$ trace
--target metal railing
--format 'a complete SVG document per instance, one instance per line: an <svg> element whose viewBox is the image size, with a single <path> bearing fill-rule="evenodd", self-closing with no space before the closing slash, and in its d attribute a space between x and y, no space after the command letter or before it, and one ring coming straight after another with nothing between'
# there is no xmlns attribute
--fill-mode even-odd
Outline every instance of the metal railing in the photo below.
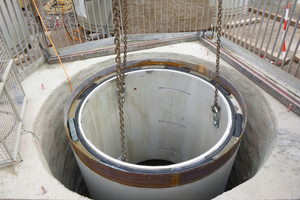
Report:
<svg viewBox="0 0 300 200"><path fill-rule="evenodd" d="M35 18L32 14L31 6L27 3L30 1L21 0L19 1L13 0L0 0L0 32L8 49L8 54L13 58L15 63L17 64L15 69L17 73L23 70L32 64L41 57L43 56L43 52L41 49L45 44L41 42L39 29L38 24ZM22 9L20 2L21 2L25 5Z"/></svg>
<svg viewBox="0 0 300 200"><path fill-rule="evenodd" d="M284 1L280 0L227 0L223 2L222 32L224 37L246 49L294 76L300 79L299 65L300 55L297 53L300 41L300 27L299 23L300 13L299 4L297 0ZM44 22L57 50L68 49L80 49L83 43L90 43L112 37L113 33L112 12L111 0L96 0L84 1L80 5L77 0L48 0L44 6L41 0L36 0ZM128 0L128 33L132 35L137 34L174 33L202 31L212 30L216 23L216 16L217 0ZM32 64L44 54L51 57L51 49L43 28L34 8L24 0L17 1L9 0L0 0L0 13L3 19L0 25L3 36L12 56L17 64L17 70L21 71ZM123 1L120 0L121 10L121 33L122 29ZM285 23L286 6L290 2L290 9ZM22 9L19 1L26 5ZM286 53L281 53L284 45ZM285 32L282 30L286 27Z"/></svg>
<svg viewBox="0 0 300 200"><path fill-rule="evenodd" d="M227 0L230 5L241 4L248 3L247 10L243 15L238 13L230 15L223 15L223 36L246 49L261 58L271 63L294 76L300 78L299 68L300 62L299 63L300 53L297 53L300 40L300 27L299 23L300 13L300 5L297 0L290 1L274 0L270 1L264 0L241 1L233 0ZM290 10L286 9L289 3Z"/></svg>
<svg viewBox="0 0 300 200"><path fill-rule="evenodd" d="M8 164L12 163L17 160L17 156L20 136L22 121L23 112L25 100L25 94L20 83L16 73L16 66L11 58L2 38L2 36L0 33L0 52L1 56L0 61L0 165Z"/></svg>
<svg viewBox="0 0 300 200"><path fill-rule="evenodd" d="M300 40L299 12L299 6L297 6L297 0L286 1L278 0L245 0L241 1L235 0L227 0L223 2L223 36L246 49L294 76L300 79L299 64L299 60L300 56L297 52ZM215 15L217 6L217 1L213 0L163 0L128 0L128 30L129 34L145 34L205 31L212 30L216 23ZM77 13L71 0L54 0L49 2L58 4L63 3L60 9L54 9L45 11L43 17L46 24L49 29L56 37L54 41L56 47L62 48L95 41L111 37L113 33L112 12L111 1L99 0L84 1L84 7L86 18ZM290 3L290 9L285 23L285 15L288 2ZM282 53L283 46L285 46L286 54ZM284 25L287 29L283 31ZM119 4L123 5L122 0Z"/></svg>

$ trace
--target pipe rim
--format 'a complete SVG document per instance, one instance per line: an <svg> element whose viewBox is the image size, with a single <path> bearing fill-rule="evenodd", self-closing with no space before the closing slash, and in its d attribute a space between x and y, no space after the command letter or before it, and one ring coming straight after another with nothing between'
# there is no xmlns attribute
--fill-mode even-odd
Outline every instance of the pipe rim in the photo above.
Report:
<svg viewBox="0 0 300 200"><path fill-rule="evenodd" d="M79 124L78 129L78 135L80 140L90 153L91 153L100 160L103 161L109 165L125 170L143 173L163 173L186 170L193 168L197 166L202 165L208 162L224 148L232 137L235 124L234 115L234 110L231 102L228 97L219 90L218 93L219 96L225 104L227 109L228 121L226 129L223 134L220 140L206 152L196 157L183 162L165 166L146 166L123 162L108 155L103 152L93 145L93 143L88 140L83 131L81 125L79 122L81 118L81 113L82 109L87 102L90 96L99 89L102 85L114 80L117 76L113 76L103 81L95 88L82 100L78 106L76 113L76 117L75 122ZM132 69L134 70L127 73L127 74L139 72L141 70L145 71L150 70L157 70L170 71L184 74L193 78L196 78L204 83L209 85L213 89L215 88L210 82L202 77L197 76L197 75L179 71L172 69L159 69L152 67L154 68L140 69Z"/></svg>

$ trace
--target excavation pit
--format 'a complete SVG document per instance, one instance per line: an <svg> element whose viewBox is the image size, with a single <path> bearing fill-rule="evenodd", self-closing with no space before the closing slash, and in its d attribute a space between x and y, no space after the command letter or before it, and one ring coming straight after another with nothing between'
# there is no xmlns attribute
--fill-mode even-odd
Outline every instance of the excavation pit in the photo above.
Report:
<svg viewBox="0 0 300 200"><path fill-rule="evenodd" d="M235 187L243 183L248 184L247 180L252 179L265 163L265 160L269 158L269 153L272 148L271 143L276 134L276 121L274 117L273 112L263 94L257 86L238 72L232 69L229 65L224 62L221 66L221 74L237 88L245 99L248 108L247 115L247 125L228 180L224 195L226 196L226 191L230 189L230 192L235 191ZM64 106L70 93L69 83L66 81L51 91L51 95L45 101L41 110L35 119L33 132L39 133L41 151L45 160L45 166L49 167L49 172L63 185L70 190L82 195L90 197L88 192L80 170L77 164L70 145L70 141L67 135L62 122L61 117L64 113ZM216 66L214 62L208 62L204 59L182 54L166 53L163 54L159 53L129 55L130 60L153 57L161 58L160 60L166 57L190 61L188 62L196 63L188 66L198 71L202 69L201 64L212 69ZM87 70L80 70L80 73L75 74L71 78L73 85L78 85L82 83L86 77L89 77L100 69L106 73L113 74L115 69L106 67L114 64L114 59L110 59L97 63L88 67ZM211 74L209 77L213 76L212 72L206 68L205 72ZM185 66L189 63L183 62L177 65ZM87 83L81 90L88 87Z"/></svg>
<svg viewBox="0 0 300 200"><path fill-rule="evenodd" d="M92 198L99 199L119 198L140 199L144 198L151 199L170 198L174 199L191 198L212 198L220 194L224 191L246 123L246 112L244 100L234 86L221 77L220 81L222 85L218 93L218 101L221 108L219 129L214 126L214 118L211 109L214 93L213 72L202 66L180 61L164 60L144 60L129 62L125 75L126 91L124 107L127 162L122 162L120 158L122 150L120 136L116 85L115 66L111 66L89 77L72 93L67 102L64 114L65 125L75 156ZM165 165L159 164L144 165L138 164L151 160L158 160L171 163Z"/></svg>

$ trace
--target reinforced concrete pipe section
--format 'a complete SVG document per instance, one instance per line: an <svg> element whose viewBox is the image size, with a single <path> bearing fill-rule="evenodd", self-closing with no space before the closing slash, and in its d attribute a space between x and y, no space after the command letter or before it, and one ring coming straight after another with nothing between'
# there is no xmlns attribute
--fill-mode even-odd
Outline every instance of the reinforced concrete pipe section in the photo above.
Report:
<svg viewBox="0 0 300 200"><path fill-rule="evenodd" d="M202 66L186 62L170 60L144 60L129 62L125 77L126 87L124 109L126 144L126 154L128 162L121 162L121 146L117 94L116 86L115 65L98 72L84 81L70 96L65 107L64 118L65 127L75 156L91 196L96 199L206 199L215 197L224 191L246 123L246 110L244 100L234 86L221 77L222 86L218 93L218 102L221 108L219 129L213 125L214 120L211 108L213 101L214 91L213 72Z"/></svg>

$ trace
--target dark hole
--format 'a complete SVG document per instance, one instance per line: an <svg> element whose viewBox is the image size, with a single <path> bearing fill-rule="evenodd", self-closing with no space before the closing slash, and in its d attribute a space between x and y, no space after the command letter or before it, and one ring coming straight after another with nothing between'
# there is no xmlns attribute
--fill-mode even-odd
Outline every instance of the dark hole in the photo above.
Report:
<svg viewBox="0 0 300 200"><path fill-rule="evenodd" d="M152 160L148 160L137 163L137 165L153 166L163 166L175 164L175 163L169 161L156 159L150 159Z"/></svg>

